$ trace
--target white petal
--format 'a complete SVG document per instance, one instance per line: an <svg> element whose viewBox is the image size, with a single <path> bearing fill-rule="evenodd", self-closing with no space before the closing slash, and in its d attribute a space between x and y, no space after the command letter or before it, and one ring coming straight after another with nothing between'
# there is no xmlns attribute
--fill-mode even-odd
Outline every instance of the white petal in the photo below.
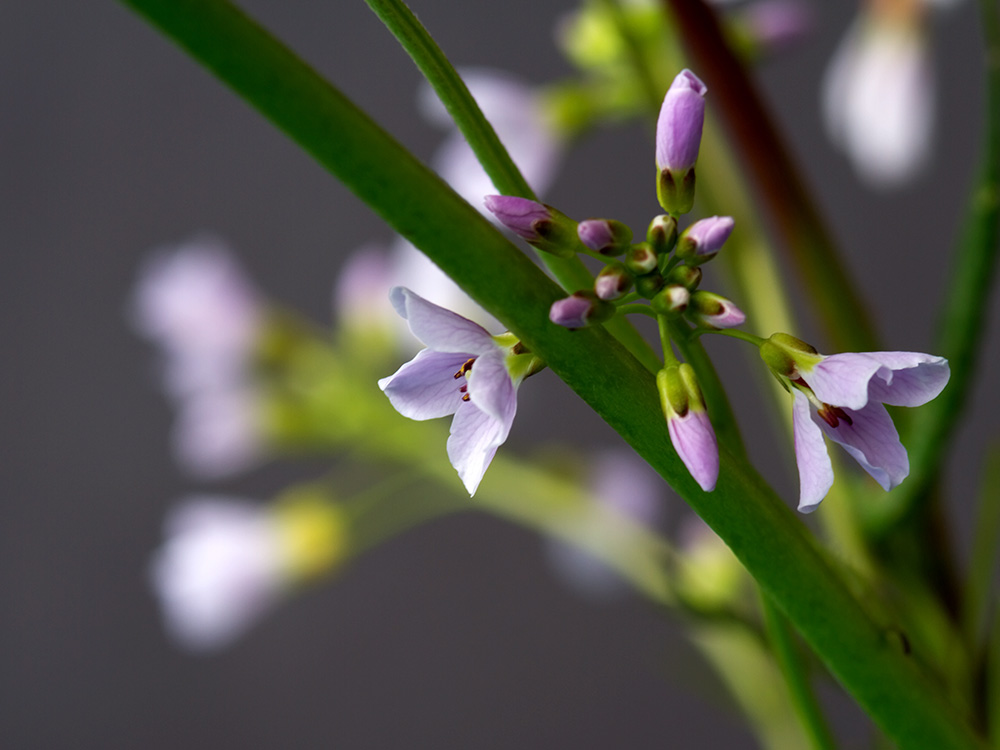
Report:
<svg viewBox="0 0 1000 750"><path fill-rule="evenodd" d="M800 481L800 496L798 511L805 513L812 512L829 492L834 480L832 465L822 433L810 415L811 406L806 396L798 390L794 390L793 417L794 444Z"/></svg>
<svg viewBox="0 0 1000 750"><path fill-rule="evenodd" d="M430 349L423 349L411 361L404 364L393 375L379 380L378 385L383 390L395 409L405 417L416 420L434 419L454 413L461 401L460 389L466 380L453 377L469 358L466 354L434 351Z"/></svg>
<svg viewBox="0 0 1000 750"><path fill-rule="evenodd" d="M869 398L868 383L881 366L878 361L862 353L844 353L825 357L808 372L801 375L820 401L834 406L860 409L864 407Z"/></svg>
<svg viewBox="0 0 1000 750"><path fill-rule="evenodd" d="M495 348L491 335L481 326L437 305L431 303L404 287L394 287L390 293L390 300L399 314L406 319L413 334L429 348L442 352L467 353L471 356L480 354Z"/></svg>
<svg viewBox="0 0 1000 750"><path fill-rule="evenodd" d="M463 402L456 412L447 446L449 460L457 471L470 496L475 494L481 480L498 447L506 440L510 430L513 413L510 421L500 421L475 407L471 402Z"/></svg>
<svg viewBox="0 0 1000 750"><path fill-rule="evenodd" d="M896 406L919 406L937 397L947 384L950 376L950 368L947 360L941 357L915 352L874 352L867 355L879 362L882 366L869 385L869 394L872 399Z"/></svg>
<svg viewBox="0 0 1000 750"><path fill-rule="evenodd" d="M512 422L516 408L516 389L508 372L502 355L498 348L495 355L487 354L478 358L467 376L469 397L475 406L499 422Z"/></svg>
<svg viewBox="0 0 1000 750"><path fill-rule="evenodd" d="M898 485L909 473L908 455L899 438L898 433L884 406L880 403L872 401L861 411L845 409L852 422L848 424L845 420L840 420L836 428L832 428L817 416L815 420L826 435L839 444L887 491Z"/></svg>

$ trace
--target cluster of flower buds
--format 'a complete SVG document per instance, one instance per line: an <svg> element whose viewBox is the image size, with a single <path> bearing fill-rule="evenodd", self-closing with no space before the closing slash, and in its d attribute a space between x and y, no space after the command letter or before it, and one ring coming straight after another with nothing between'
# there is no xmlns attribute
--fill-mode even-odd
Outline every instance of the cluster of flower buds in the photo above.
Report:
<svg viewBox="0 0 1000 750"><path fill-rule="evenodd" d="M666 95L658 118L656 140L657 196L665 212L651 220L644 239L635 243L632 230L617 219L591 218L579 223L552 207L521 197L492 195L485 198L486 208L506 227L538 249L564 258L584 253L604 264L590 289L579 290L550 306L550 321L571 330L602 323L619 311L626 313L640 312L658 318L664 343L664 366L658 376L661 401L675 447L691 474L706 492L714 488L718 471L718 458L715 439L693 368L678 361L669 342L673 332L685 335L684 328L719 329L742 325L746 317L732 301L718 294L699 289L703 275L701 266L717 255L733 232L734 220L727 216L714 216L695 221L682 231L678 220L692 209L695 195L695 170L703 128L707 87L688 69L678 74Z"/></svg>

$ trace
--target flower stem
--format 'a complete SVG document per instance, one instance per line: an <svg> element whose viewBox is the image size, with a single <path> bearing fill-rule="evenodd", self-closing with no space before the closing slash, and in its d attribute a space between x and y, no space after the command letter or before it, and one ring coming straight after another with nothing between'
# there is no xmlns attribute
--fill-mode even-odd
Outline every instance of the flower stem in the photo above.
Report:
<svg viewBox="0 0 1000 750"><path fill-rule="evenodd" d="M747 332L735 329L722 329L700 328L693 331L691 335L698 336L708 334L715 334L722 335L738 339L749 343L758 348L767 341L766 339Z"/></svg>
<svg viewBox="0 0 1000 750"><path fill-rule="evenodd" d="M665 367L675 366L680 363L674 353L671 340L669 319L665 316L656 314L659 334Z"/></svg>

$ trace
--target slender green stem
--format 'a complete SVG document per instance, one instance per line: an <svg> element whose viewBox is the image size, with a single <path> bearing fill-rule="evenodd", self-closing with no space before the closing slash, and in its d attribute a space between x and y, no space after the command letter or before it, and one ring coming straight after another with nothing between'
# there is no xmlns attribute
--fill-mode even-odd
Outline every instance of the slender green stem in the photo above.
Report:
<svg viewBox="0 0 1000 750"><path fill-rule="evenodd" d="M621 5L619 0L601 0L602 5L608 13L624 46L647 106L652 111L656 113L665 92L660 90L655 77L646 61L646 54L636 37Z"/></svg>
<svg viewBox="0 0 1000 750"><path fill-rule="evenodd" d="M781 245L797 268L815 301L826 336L834 349L860 351L880 349L869 316L856 291L858 287L851 280L837 253L827 229L746 70L727 44L715 14L703 0L662 0L680 26L682 39L698 74L704 79L747 173L763 203L781 240Z"/></svg>
<svg viewBox="0 0 1000 750"><path fill-rule="evenodd" d="M983 151L979 162L981 170L970 196L965 224L959 241L948 292L939 317L936 351L948 359L951 367L950 383L940 396L914 413L905 439L909 448L911 473L904 483L882 503L873 506L865 521L872 533L881 536L919 511L932 497L931 486L949 453L947 449L970 394L985 337L985 330L1000 250L1000 11L995 0L983 0L980 4L984 42L984 59L986 78L986 113Z"/></svg>
<svg viewBox="0 0 1000 750"><path fill-rule="evenodd" d="M657 313L653 311L649 305L645 304L623 304L616 309L619 314L640 314L655 318L659 317Z"/></svg>
<svg viewBox="0 0 1000 750"><path fill-rule="evenodd" d="M849 590L799 521L746 462L720 447L720 477L714 493L702 493L671 446L652 374L600 326L571 332L548 322L549 306L564 293L477 212L335 89L262 28L225 0L121 0L150 20L278 125L439 266L512 331L663 476L725 542L854 697L902 747L981 748L982 742L916 662L899 651L888 623L875 623Z"/></svg>
<svg viewBox="0 0 1000 750"><path fill-rule="evenodd" d="M799 654L793 635L783 615L766 595L762 594L760 598L767 633L787 686L791 694L791 701L800 719L816 750L835 750L836 745L835 741L810 684L808 674Z"/></svg>
<svg viewBox="0 0 1000 750"><path fill-rule="evenodd" d="M499 193L536 200L536 196L485 117L463 81L435 41L402 0L365 0L369 6L397 39L435 90ZM560 258L546 252L537 252L541 261L566 291L572 292L593 287L593 276L579 258ZM653 372L660 365L655 353L625 317L608 321L606 327L638 359Z"/></svg>
<svg viewBox="0 0 1000 750"><path fill-rule="evenodd" d="M666 316L657 314L656 316L659 334L665 367L674 366L678 365L679 361L674 353L671 341L670 328L669 320Z"/></svg>
<svg viewBox="0 0 1000 750"><path fill-rule="evenodd" d="M721 329L699 328L694 331L693 335L698 336L706 334L715 334L722 335L738 339L749 343L758 348L767 341L766 339L747 332L735 329Z"/></svg>

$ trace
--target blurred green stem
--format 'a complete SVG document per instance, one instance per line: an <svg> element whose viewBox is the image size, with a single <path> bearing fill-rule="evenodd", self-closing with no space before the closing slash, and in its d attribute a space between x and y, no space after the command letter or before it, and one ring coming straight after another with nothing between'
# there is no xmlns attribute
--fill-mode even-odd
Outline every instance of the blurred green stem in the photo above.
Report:
<svg viewBox="0 0 1000 750"><path fill-rule="evenodd" d="M865 520L870 531L877 536L883 536L921 510L933 498L932 485L949 453L948 447L973 387L976 368L985 338L990 296L994 282L1000 245L1000 8L995 0L980 0L981 22L984 39L984 60L986 83L985 129L979 174L970 196L965 223L957 247L949 289L939 316L935 351L948 358L951 369L950 382L940 396L914 413L906 437L909 448L911 472L906 481L882 503L874 504Z"/></svg>

